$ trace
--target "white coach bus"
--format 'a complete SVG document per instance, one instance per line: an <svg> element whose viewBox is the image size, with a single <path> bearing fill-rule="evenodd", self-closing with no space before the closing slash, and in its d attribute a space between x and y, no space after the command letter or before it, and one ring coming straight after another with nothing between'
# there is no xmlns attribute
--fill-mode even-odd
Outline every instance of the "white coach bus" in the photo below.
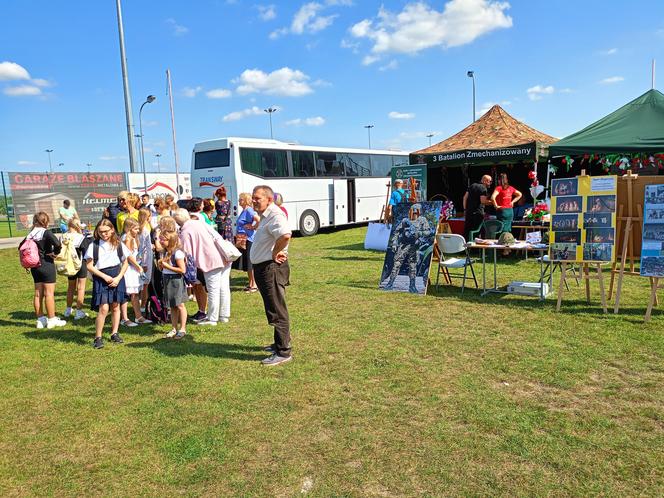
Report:
<svg viewBox="0 0 664 498"><path fill-rule="evenodd" d="M222 185L226 188L232 207L233 219L239 212L238 195L242 192L251 193L255 186L265 184L283 196L291 228L306 236L316 234L320 227L337 226L377 220L385 202L391 167L408 164L408 153L399 151L306 146L273 140L231 137L197 143L193 148L191 178L193 196L213 199L215 190Z"/></svg>

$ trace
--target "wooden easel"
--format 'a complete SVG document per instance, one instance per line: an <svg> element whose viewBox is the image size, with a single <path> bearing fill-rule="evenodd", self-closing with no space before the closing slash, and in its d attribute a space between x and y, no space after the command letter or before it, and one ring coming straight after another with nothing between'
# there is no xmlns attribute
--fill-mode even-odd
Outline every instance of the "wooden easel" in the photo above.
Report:
<svg viewBox="0 0 664 498"><path fill-rule="evenodd" d="M391 188L391 183L387 183L389 184L386 184L387 190L386 199L385 203L382 208L379 220L379 222L387 224L389 223L387 210L389 205L389 201Z"/></svg>
<svg viewBox="0 0 664 498"><path fill-rule="evenodd" d="M589 305L591 303L590 294L590 280L598 280L599 284L601 302L604 314L608 313L607 306L607 302L604 284L604 280L601 265L601 263L594 263L582 262L580 265L580 275L585 284L586 300ZM558 297L556 311L560 311L564 289L568 287L567 282L567 269L570 262L561 261L561 273L558 291ZM586 177L586 170L582 168L580 176L576 178ZM596 274L590 274L590 265L596 268ZM574 274L574 279L578 278Z"/></svg>
<svg viewBox="0 0 664 498"><path fill-rule="evenodd" d="M453 233L449 224L447 221L440 219L436 231L436 235L444 233ZM437 236L434 240L434 244L432 261L440 261L441 255L438 245ZM446 270L443 274L446 284L451 284L451 279L449 275L449 272L445 269Z"/></svg>
<svg viewBox="0 0 664 498"><path fill-rule="evenodd" d="M640 260L640 255L636 255L634 249L634 230L640 229L642 225L642 206L638 203L636 213L633 212L633 182L638 179L638 175L634 175L630 169L626 174L621 177L621 181L626 181L627 189L627 212L625 217L624 215L625 207L622 203L618 208L618 215L616 221L616 237L620 230L624 222L622 245L622 250L620 262L613 262L611 270L611 277L608 295L610 300L613 292L614 281L617 273L618 275L615 298L614 311L616 315L619 311L621 294L624 275L640 276L639 272L635 270L635 262ZM629 259L629 271L626 271L626 266Z"/></svg>
<svg viewBox="0 0 664 498"><path fill-rule="evenodd" d="M659 283L660 277L650 277L651 287L651 293L649 303L644 318L644 322L648 322L650 319L653 306L658 304L657 299L657 289L664 289L664 283L662 284Z"/></svg>
<svg viewBox="0 0 664 498"><path fill-rule="evenodd" d="M581 263L581 277L585 282L586 300L589 305L591 301L590 296L590 280L598 280L599 284L601 302L604 314L608 313L606 295L604 285L603 273L602 272L601 263ZM566 281L569 262L561 262L561 274L558 291L558 297L556 311L560 311L564 290L567 285ZM590 274L590 266L593 266L597 269L595 274Z"/></svg>

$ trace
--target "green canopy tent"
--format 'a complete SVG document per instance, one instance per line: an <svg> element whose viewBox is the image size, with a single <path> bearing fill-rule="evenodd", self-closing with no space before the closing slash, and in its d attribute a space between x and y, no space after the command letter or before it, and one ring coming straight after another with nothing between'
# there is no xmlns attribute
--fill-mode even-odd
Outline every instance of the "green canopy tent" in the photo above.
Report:
<svg viewBox="0 0 664 498"><path fill-rule="evenodd" d="M653 89L585 128L554 143L549 146L549 157L564 156L577 156L585 154L615 154L652 153L664 152L664 95L657 90Z"/></svg>

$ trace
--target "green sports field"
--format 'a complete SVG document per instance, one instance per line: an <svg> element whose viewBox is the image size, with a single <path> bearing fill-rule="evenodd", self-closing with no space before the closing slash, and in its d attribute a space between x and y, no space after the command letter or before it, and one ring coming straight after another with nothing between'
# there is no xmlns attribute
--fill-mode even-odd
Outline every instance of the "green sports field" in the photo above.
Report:
<svg viewBox="0 0 664 498"><path fill-rule="evenodd" d="M314 496L566 495L661 496L664 492L664 313L657 309L647 326L642 320L648 295L647 281L632 276L625 281L622 314L602 315L598 302L586 306L582 290L573 283L561 313L555 313L555 302L513 297L480 298L477 292L448 287L428 297L382 292L377 287L384 254L362 250L365 227L294 239L291 246L292 286L287 290L293 330L294 361L276 368L260 367L261 347L272 342L259 295L233 292L231 322L216 329L189 327L189 335L179 343L161 338L168 327L142 327L124 331L125 344L92 350L93 319L54 330L35 330L31 306L31 278L20 268L15 250L0 251L0 421L0 495L111 496L295 496L304 492ZM533 261L506 259L499 270L506 277L536 270ZM247 283L241 273L233 272L232 287L238 291ZM65 280L58 285L57 307L63 311Z"/></svg>

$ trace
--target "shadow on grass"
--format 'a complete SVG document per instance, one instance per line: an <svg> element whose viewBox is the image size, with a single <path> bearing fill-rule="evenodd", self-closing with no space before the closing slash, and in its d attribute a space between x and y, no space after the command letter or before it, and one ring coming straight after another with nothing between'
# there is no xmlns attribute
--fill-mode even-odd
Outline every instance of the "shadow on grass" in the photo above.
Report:
<svg viewBox="0 0 664 498"><path fill-rule="evenodd" d="M55 340L68 343L73 343L81 345L91 344L95 334L93 329L87 333L82 332L65 328L59 328L53 329L26 332L22 335L30 339L47 340Z"/></svg>
<svg viewBox="0 0 664 498"><path fill-rule="evenodd" d="M150 348L166 356L177 357L190 355L232 359L248 361L259 361L265 357L260 347L256 346L248 346L233 344L203 343L197 342L190 334L179 340L162 338L152 342L129 343L125 347L132 348ZM256 354L249 354L253 352Z"/></svg>
<svg viewBox="0 0 664 498"><path fill-rule="evenodd" d="M323 249L329 249L341 251L365 251L369 252L364 248L364 243L359 243L355 244L351 244L338 246L332 246L326 247Z"/></svg>
<svg viewBox="0 0 664 498"><path fill-rule="evenodd" d="M19 320L36 320L34 312L30 311L13 311L8 314L12 319Z"/></svg>
<svg viewBox="0 0 664 498"><path fill-rule="evenodd" d="M360 257L356 256L344 257L326 256L322 258L334 261L383 261L384 257Z"/></svg>

